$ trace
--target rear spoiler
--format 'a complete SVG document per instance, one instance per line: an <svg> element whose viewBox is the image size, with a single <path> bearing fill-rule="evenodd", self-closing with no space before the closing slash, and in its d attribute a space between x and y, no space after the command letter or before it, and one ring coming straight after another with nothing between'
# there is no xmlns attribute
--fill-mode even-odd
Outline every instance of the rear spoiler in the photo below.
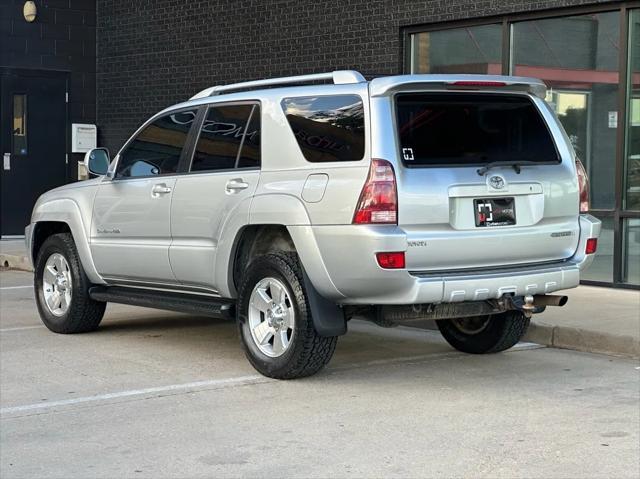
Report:
<svg viewBox="0 0 640 479"><path fill-rule="evenodd" d="M382 77L371 80L369 86L371 97L390 95L397 92L421 90L436 91L505 91L529 93L544 99L546 95L547 87L541 80L527 77L488 75L459 75L437 74L417 74L413 75L405 75Z"/></svg>

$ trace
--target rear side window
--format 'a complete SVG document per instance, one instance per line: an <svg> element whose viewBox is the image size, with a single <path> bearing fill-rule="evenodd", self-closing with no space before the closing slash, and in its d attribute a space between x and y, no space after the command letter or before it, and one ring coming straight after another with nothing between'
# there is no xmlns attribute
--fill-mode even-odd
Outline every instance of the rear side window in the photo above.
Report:
<svg viewBox="0 0 640 479"><path fill-rule="evenodd" d="M360 161L364 155L365 134L364 119L364 109L362 99L356 95L338 95L336 96L324 96L287 98L282 101L282 108L303 154L307 161L314 162Z"/></svg>
<svg viewBox="0 0 640 479"><path fill-rule="evenodd" d="M191 171L212 171L238 168L238 162L243 167L253 166L260 167L260 150L259 123L260 115L259 106L250 104L241 105L223 105L210 107L201 129L192 160ZM253 127L249 144L245 144L247 139L246 132L250 122ZM255 121L251 120L255 115Z"/></svg>
<svg viewBox="0 0 640 479"><path fill-rule="evenodd" d="M401 157L405 166L460 165L474 165L497 161L531 161L544 163L558 162L559 158L551 135L540 113L528 97L512 95L451 93L414 93L397 95L397 123Z"/></svg>
<svg viewBox="0 0 640 479"><path fill-rule="evenodd" d="M121 178L160 175L176 173L185 142L196 115L197 110L189 110L174 113L161 117L143 129L126 148L120 155L116 173L116 177Z"/></svg>

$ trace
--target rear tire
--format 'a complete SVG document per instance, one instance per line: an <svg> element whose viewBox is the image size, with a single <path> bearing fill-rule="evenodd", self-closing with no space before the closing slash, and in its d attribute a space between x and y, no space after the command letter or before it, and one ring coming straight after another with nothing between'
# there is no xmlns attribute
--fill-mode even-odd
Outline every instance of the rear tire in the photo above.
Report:
<svg viewBox="0 0 640 479"><path fill-rule="evenodd" d="M511 348L521 340L528 328L530 321L524 314L518 311L510 311L490 316L441 320L437 321L437 325L442 335L451 346L458 350L466 353L477 354L497 353Z"/></svg>
<svg viewBox="0 0 640 479"><path fill-rule="evenodd" d="M239 293L237 312L239 333L246 356L255 369L265 376L278 379L292 379L313 375L323 368L330 360L334 353L338 337L324 337L319 335L315 329L297 255L289 252L276 252L257 257L247 266Z"/></svg>
<svg viewBox="0 0 640 479"><path fill-rule="evenodd" d="M72 235L67 233L53 235L46 239L39 251L35 263L34 280L36 303L41 318L46 327L53 332L64 334L69 334L93 331L99 326L105 311L106 303L92 300L88 292L91 284L86 275L79 258Z"/></svg>

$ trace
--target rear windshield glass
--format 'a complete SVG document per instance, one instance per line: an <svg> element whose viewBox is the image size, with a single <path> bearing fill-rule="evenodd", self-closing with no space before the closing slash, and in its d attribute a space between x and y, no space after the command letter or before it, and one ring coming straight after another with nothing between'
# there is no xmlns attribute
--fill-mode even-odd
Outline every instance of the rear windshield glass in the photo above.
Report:
<svg viewBox="0 0 640 479"><path fill-rule="evenodd" d="M397 115L401 156L406 166L457 165L474 165L497 161L559 162L559 158L551 136L540 114L530 99L524 96L489 94L443 93L398 94L397 101Z"/></svg>

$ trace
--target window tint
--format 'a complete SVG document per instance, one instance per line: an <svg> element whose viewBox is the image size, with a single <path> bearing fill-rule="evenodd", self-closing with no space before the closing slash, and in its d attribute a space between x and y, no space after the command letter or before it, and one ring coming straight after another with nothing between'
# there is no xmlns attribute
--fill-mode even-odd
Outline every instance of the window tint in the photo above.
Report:
<svg viewBox="0 0 640 479"><path fill-rule="evenodd" d="M437 93L433 94L409 94L399 95L397 101L397 115L401 153L405 166L482 164L495 161L529 161L550 162L559 161L552 137L533 103L527 97L489 94Z"/></svg>
<svg viewBox="0 0 640 479"><path fill-rule="evenodd" d="M312 162L357 161L362 159L364 154L364 112L363 103L360 97L356 95L340 95L336 96L302 97L283 99L282 106L285 114L305 158Z"/></svg>
<svg viewBox="0 0 640 479"><path fill-rule="evenodd" d="M192 162L191 171L205 171L235 168L239 151L254 105L243 105L213 106L209 109L196 145ZM240 159L241 166L258 166L260 160L259 125L259 108L256 108L255 116L257 122L251 121L252 126L246 141L249 140L247 146L243 147Z"/></svg>
<svg viewBox="0 0 640 479"><path fill-rule="evenodd" d="M128 146L121 154L117 168L116 177L134 177L176 173L181 154L186 141L187 135L196 115L197 110L190 110L171 114L160 118L145 128Z"/></svg>

